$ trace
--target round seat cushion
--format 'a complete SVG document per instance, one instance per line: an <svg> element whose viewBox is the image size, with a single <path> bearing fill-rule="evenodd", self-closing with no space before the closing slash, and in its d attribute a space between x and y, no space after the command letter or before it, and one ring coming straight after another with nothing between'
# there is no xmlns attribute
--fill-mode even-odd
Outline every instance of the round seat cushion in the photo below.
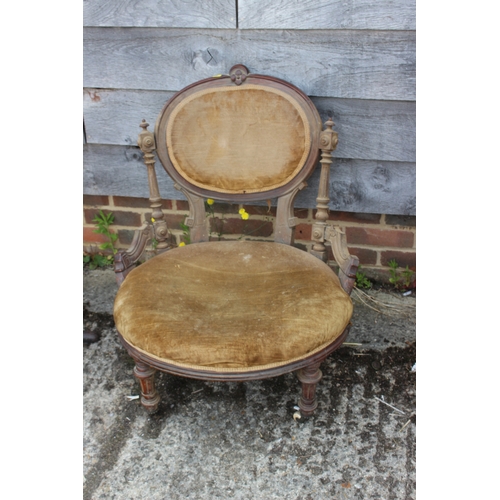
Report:
<svg viewBox="0 0 500 500"><path fill-rule="evenodd" d="M330 267L309 253L287 245L267 242L222 241L191 244L170 250L153 258L131 271L121 286L115 299L114 314L116 327L125 341L138 350L167 363L200 369L220 371L258 370L286 364L306 357L325 348L341 335L349 323L352 313L352 301L341 287L338 278Z"/></svg>

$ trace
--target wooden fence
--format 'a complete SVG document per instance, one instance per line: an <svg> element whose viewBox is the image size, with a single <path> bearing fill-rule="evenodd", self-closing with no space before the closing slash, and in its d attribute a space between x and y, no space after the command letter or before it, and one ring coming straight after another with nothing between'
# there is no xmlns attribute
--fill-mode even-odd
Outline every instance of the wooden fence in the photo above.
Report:
<svg viewBox="0 0 500 500"><path fill-rule="evenodd" d="M233 64L243 63L251 72L272 75L291 82L310 95L324 120L332 115L340 138L331 174L331 208L338 211L402 215L415 215L415 52L415 0L349 0L213 0L205 2L193 0L85 0L84 7L84 194L148 197L147 178L136 143L140 122L144 117L152 126L165 102L177 91L196 80L228 72ZM158 163L158 173L161 195L168 199L182 199L181 195ZM317 171L309 183L312 188L299 193L296 206L314 207L318 178Z"/></svg>

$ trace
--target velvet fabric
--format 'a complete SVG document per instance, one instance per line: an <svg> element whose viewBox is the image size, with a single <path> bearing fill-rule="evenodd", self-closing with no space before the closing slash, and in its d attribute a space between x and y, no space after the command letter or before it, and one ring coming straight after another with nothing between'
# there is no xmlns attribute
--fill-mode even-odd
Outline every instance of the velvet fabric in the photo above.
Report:
<svg viewBox="0 0 500 500"><path fill-rule="evenodd" d="M352 313L351 299L341 287L338 278L329 266L310 254L291 246L269 242L224 241L192 244L168 251L153 258L131 271L121 286L115 299L114 314L116 327L126 341L137 349L165 362L193 368L221 371L234 370L254 370L277 366L301 359L325 347L339 337L349 323Z"/></svg>
<svg viewBox="0 0 500 500"><path fill-rule="evenodd" d="M305 113L293 97L278 89L248 84L241 87L234 86L202 90L187 97L176 106L169 118L165 140L171 162L181 176L195 186L217 192L230 193L252 193L270 190L281 187L294 178L304 165L311 147L310 128Z"/></svg>

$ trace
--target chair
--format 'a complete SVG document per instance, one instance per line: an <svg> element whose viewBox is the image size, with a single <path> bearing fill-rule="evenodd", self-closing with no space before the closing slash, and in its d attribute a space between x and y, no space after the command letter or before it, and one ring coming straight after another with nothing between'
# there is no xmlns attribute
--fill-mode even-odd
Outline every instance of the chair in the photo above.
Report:
<svg viewBox="0 0 500 500"><path fill-rule="evenodd" d="M141 385L141 404L150 412L157 411L160 399L154 384L155 370L208 381L250 381L296 372L303 389L298 403L301 416L309 417L317 407L316 386L322 377L320 363L344 342L348 332L353 308L350 296L358 264L357 257L349 255L344 232L328 223L329 170L338 137L329 118L323 131L319 114L310 99L295 86L274 77L250 73L244 65L235 65L228 74L202 80L182 89L167 102L157 120L154 133L147 130L148 124L143 121L138 141L148 172L152 218L135 235L130 249L116 254L115 270L119 287L114 306L114 318L121 342L135 361L134 373ZM205 202L207 198L246 205L259 200L278 199L273 241L210 241ZM190 213L185 222L190 229L190 244L178 248L172 243L162 210L155 170L155 152L174 184L187 197ZM321 171L317 208L312 233L312 250L307 252L294 247L294 200L321 159ZM137 262L150 242L154 242L157 254L137 267ZM328 247L329 242L339 270L339 276L327 265Z"/></svg>

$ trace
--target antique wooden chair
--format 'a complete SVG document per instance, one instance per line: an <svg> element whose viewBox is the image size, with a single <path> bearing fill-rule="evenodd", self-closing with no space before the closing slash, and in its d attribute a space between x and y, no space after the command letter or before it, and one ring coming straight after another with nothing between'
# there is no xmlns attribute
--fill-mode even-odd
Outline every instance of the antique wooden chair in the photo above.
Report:
<svg viewBox="0 0 500 500"><path fill-rule="evenodd" d="M235 65L228 74L202 80L182 89L168 101L158 117L154 134L148 131L144 120L138 142L147 165L153 218L137 231L130 249L116 255L115 270L120 287L115 300L114 317L121 341L136 363L134 373L141 383L141 403L150 413L157 410L160 399L154 384L155 370L210 381L244 381L267 378L296 371L303 388L299 403L301 415L310 416L317 407L316 385L321 379L320 363L344 342L350 326L352 304L350 296L359 259L349 255L344 234L340 229L328 224L329 169L338 138L330 119L323 130L318 112L309 98L294 85L273 77L249 73L244 65ZM204 202L209 198L246 205L258 200L278 199L273 242L251 241L210 241ZM164 168L187 198L191 212L185 222L190 228L190 245L173 248L161 206L154 166L155 149ZM294 199L318 163L321 150L321 176L310 253L294 247ZM140 265L136 264L149 241L154 241L158 254ZM339 271L339 278L327 263L328 249L324 243L330 243Z"/></svg>

